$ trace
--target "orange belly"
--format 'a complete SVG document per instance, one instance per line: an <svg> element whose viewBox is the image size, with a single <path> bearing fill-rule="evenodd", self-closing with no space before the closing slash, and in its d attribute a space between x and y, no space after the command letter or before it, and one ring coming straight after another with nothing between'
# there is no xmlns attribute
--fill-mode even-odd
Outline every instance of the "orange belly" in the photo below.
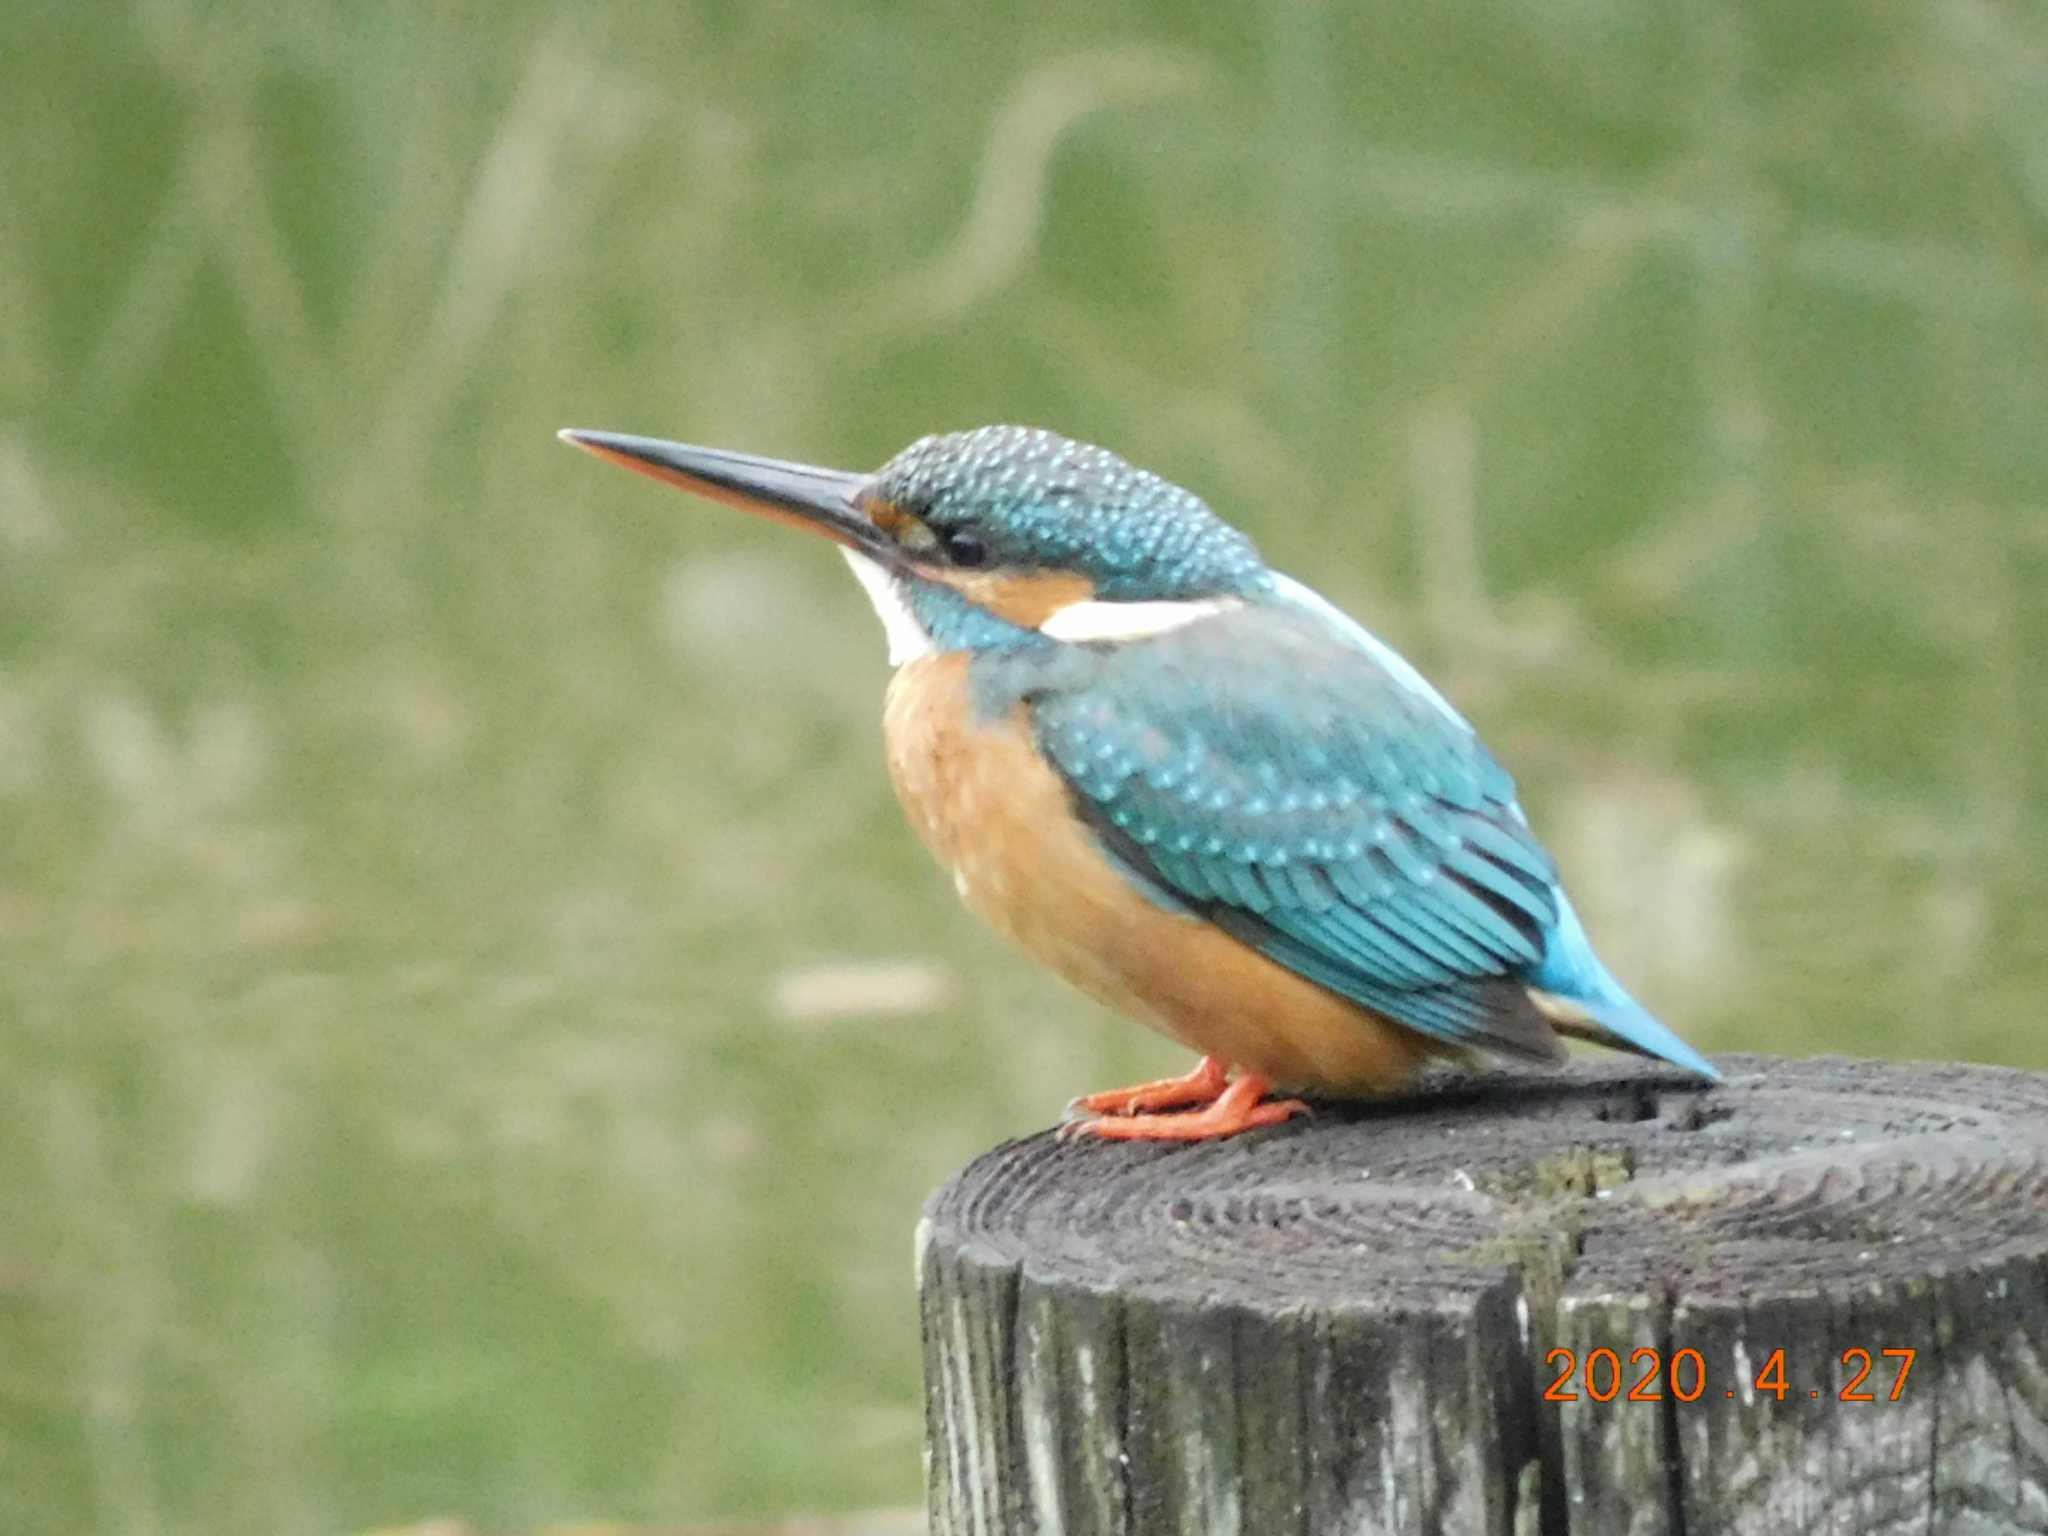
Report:
<svg viewBox="0 0 2048 1536"><path fill-rule="evenodd" d="M891 776L912 826L948 869L968 906L1080 990L1193 1048L1285 1085L1351 1095L1383 1090L1401 1081L1433 1048L1426 1039L1289 972L1202 919L1161 911L1112 865L1070 808L1064 784L1032 748L1024 708L985 724L974 719L967 687L967 657L951 652L912 661L895 673L889 692L884 724Z"/></svg>

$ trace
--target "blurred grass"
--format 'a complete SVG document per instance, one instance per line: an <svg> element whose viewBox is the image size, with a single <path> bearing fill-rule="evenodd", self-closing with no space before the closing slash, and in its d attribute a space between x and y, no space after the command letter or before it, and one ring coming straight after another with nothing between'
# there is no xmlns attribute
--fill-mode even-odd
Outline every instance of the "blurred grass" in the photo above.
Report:
<svg viewBox="0 0 2048 1536"><path fill-rule="evenodd" d="M766 1523L728 1523L650 1526L581 1522L551 1526L532 1532L530 1536L924 1536L928 1528L922 1507L869 1512L841 1517L798 1517ZM369 1531L362 1536L483 1536L464 1521L445 1518Z"/></svg>
<svg viewBox="0 0 2048 1536"><path fill-rule="evenodd" d="M1046 1122L1072 1093L1173 1063L1172 1051L1071 998L975 929L897 823L875 752L881 643L838 563L766 529L600 473L549 435L578 422L867 466L925 430L1019 418L1105 442L1193 487L1437 675L1515 768L1615 968L1702 1045L2048 1062L2048 796L2037 675L2048 637L2048 23L2009 5L1871 0L1675 17L1469 0L1375 21L1282 4L1204 11L1061 0L1001 26L924 2L829 19L798 5L129 4L97 11L0 0L0 1392L0 1525L12 1532L315 1532L457 1515L494 1530L600 1518L669 1522L913 1501L920 1427L907 1241L922 1193L982 1145Z"/></svg>

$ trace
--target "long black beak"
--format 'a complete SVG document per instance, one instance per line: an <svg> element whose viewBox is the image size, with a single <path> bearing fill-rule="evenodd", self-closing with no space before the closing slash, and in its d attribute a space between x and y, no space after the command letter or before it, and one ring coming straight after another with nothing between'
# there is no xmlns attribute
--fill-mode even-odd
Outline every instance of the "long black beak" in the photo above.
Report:
<svg viewBox="0 0 2048 1536"><path fill-rule="evenodd" d="M563 440L621 466L701 496L821 534L851 548L892 563L901 559L901 551L863 510L861 497L869 476L632 435L580 429L563 429L558 434Z"/></svg>

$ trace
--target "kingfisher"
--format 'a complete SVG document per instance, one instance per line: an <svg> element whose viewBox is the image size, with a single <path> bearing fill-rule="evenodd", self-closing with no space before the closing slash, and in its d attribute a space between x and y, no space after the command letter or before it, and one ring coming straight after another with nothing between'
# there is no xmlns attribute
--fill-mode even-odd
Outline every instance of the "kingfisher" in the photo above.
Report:
<svg viewBox="0 0 2048 1536"><path fill-rule="evenodd" d="M1562 1062L1566 1034L1635 1052L1717 1081L1712 1064L1636 1002L1602 964L1505 772L1469 724L1400 654L1306 585L1266 565L1252 542L1194 494L1105 450L1039 428L995 426L920 438L873 473L848 472L622 433L564 429L562 438L609 461L709 499L821 534L837 544L882 619L893 669L883 717L888 770L905 813L971 909L1083 992L1177 1040L1200 1057L1187 1074L1075 1099L1068 1129L1106 1139L1180 1141L1226 1137L1304 1113L1297 1091L1351 1099L1388 1091L1429 1058Z"/></svg>

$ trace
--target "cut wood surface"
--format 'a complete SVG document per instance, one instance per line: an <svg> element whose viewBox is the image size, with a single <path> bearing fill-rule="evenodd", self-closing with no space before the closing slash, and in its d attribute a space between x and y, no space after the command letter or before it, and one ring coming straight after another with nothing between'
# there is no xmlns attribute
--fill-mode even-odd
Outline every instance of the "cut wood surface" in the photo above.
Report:
<svg viewBox="0 0 2048 1536"><path fill-rule="evenodd" d="M990 1151L933 1195L919 1234L933 1532L940 1536L1400 1533L1618 1533L1622 1536L2048 1532L2048 1075L1985 1067L1724 1056L1725 1083L1710 1087L1619 1057L1548 1075L1445 1076L1386 1102L1320 1106L1314 1119L1217 1143L1167 1148L1037 1136Z"/></svg>

